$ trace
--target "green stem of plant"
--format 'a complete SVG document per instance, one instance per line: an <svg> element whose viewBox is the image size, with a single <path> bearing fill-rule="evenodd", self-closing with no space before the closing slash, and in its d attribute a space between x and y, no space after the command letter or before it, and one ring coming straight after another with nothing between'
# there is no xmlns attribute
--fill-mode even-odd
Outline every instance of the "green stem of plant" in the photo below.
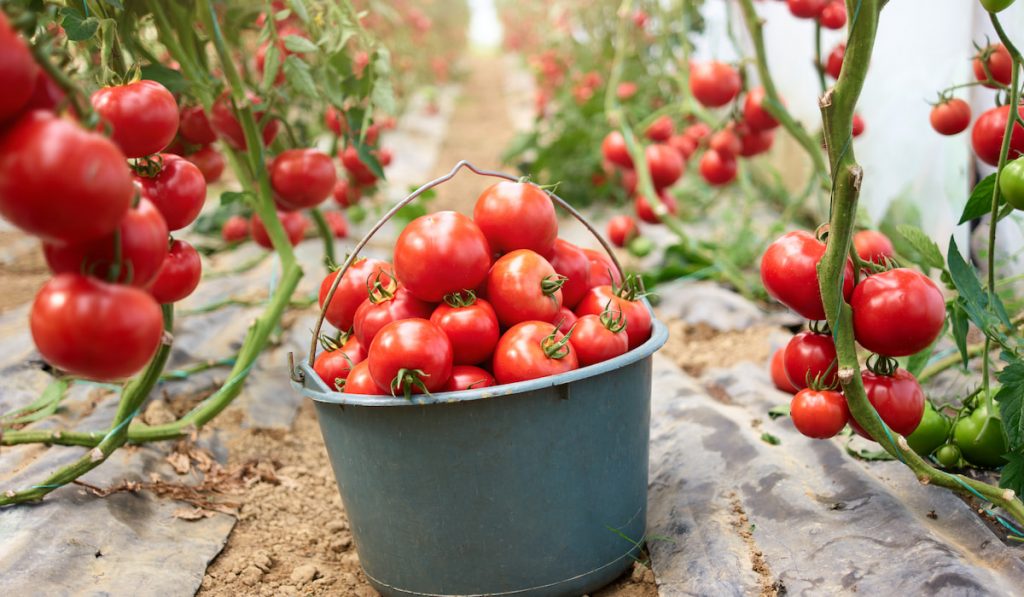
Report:
<svg viewBox="0 0 1024 597"><path fill-rule="evenodd" d="M924 384L929 380L944 371L962 364L963 359L959 352L955 352L925 367L917 378L920 384ZM972 358L985 353L986 347L985 342L968 346L967 350L968 358Z"/></svg>
<svg viewBox="0 0 1024 597"><path fill-rule="evenodd" d="M324 249L324 262L326 267L330 268L332 264L336 264L336 255L334 243L334 236L326 219L321 211L317 208L311 208L310 214L314 222L322 241Z"/></svg>
<svg viewBox="0 0 1024 597"><path fill-rule="evenodd" d="M827 86L825 75L825 71L822 59L822 27L820 21L815 21L815 70L818 78L821 93L825 93Z"/></svg>

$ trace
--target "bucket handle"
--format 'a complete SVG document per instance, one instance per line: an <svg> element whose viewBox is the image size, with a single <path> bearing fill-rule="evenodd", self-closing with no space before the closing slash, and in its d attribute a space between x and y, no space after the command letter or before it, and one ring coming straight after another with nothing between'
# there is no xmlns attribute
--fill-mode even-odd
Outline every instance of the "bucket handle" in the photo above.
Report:
<svg viewBox="0 0 1024 597"><path fill-rule="evenodd" d="M314 331L308 357L309 367L313 366L317 343L325 318L327 309L344 274L358 257L359 253L376 233L402 208L427 191L453 178L463 167L478 175L499 178L519 183L522 178L495 171L483 170L462 159L446 174L422 185L387 211L356 245L340 268L324 300ZM624 272L612 248L599 232L589 223L583 215L563 199L547 189L541 189L553 201L579 221L599 242L610 258L621 278L624 278ZM292 374L296 375L296 370L292 367Z"/></svg>

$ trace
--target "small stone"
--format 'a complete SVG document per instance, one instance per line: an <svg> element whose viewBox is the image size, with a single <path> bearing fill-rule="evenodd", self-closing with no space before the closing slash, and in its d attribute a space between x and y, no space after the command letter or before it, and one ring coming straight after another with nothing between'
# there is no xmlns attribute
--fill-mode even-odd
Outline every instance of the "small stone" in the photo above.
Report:
<svg viewBox="0 0 1024 597"><path fill-rule="evenodd" d="M354 551L350 551L342 555L340 559L343 564L358 565L359 561L358 555Z"/></svg>
<svg viewBox="0 0 1024 597"><path fill-rule="evenodd" d="M335 520L327 523L325 528L328 532L333 533L338 533L346 530L350 527L347 522L343 520Z"/></svg>
<svg viewBox="0 0 1024 597"><path fill-rule="evenodd" d="M634 564L631 576L631 580L634 582L643 582L645 567L638 563L634 563Z"/></svg>
<svg viewBox="0 0 1024 597"><path fill-rule="evenodd" d="M342 586L352 586L356 585L358 581L358 577L354 574L349 572L344 572L339 575L338 579L338 583Z"/></svg>
<svg viewBox="0 0 1024 597"><path fill-rule="evenodd" d="M363 585L356 588L355 593L356 597L379 597L379 594L371 586L367 585Z"/></svg>
<svg viewBox="0 0 1024 597"><path fill-rule="evenodd" d="M655 576L653 571L654 570L650 568L644 567L643 580L644 583L650 583L652 584L656 582Z"/></svg>
<svg viewBox="0 0 1024 597"><path fill-rule="evenodd" d="M257 567L265 573L269 571L273 564L272 560L268 554L264 552L258 552L253 555L251 564Z"/></svg>
<svg viewBox="0 0 1024 597"><path fill-rule="evenodd" d="M312 581L319 572L317 567L312 564L304 564L294 569L290 577L291 580L300 586L304 585Z"/></svg>
<svg viewBox="0 0 1024 597"><path fill-rule="evenodd" d="M143 414L143 418L144 422L151 426L171 423L177 420L177 418L166 402L159 398L152 401L146 408Z"/></svg>
<svg viewBox="0 0 1024 597"><path fill-rule="evenodd" d="M263 576L264 572L255 566L249 566L242 571L239 575L239 578L242 583L248 586L253 586L260 582Z"/></svg>
<svg viewBox="0 0 1024 597"><path fill-rule="evenodd" d="M350 535L337 538L333 539L330 544L330 549L335 552L339 553L348 549L352 542Z"/></svg>

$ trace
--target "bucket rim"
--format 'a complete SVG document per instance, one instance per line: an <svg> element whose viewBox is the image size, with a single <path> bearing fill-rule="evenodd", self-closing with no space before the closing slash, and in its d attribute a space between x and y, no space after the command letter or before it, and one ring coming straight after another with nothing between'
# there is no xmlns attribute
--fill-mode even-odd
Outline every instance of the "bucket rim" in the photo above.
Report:
<svg viewBox="0 0 1024 597"><path fill-rule="evenodd" d="M319 403L371 407L401 407L456 403L496 398L559 386L590 378L633 364L649 357L666 343L668 336L668 328L652 314L652 336L643 344L615 358L557 375L508 384L477 389L414 395L409 399L402 397L347 394L331 390L304 358L296 367L296 372L301 375L303 383L292 381L292 386L301 394Z"/></svg>

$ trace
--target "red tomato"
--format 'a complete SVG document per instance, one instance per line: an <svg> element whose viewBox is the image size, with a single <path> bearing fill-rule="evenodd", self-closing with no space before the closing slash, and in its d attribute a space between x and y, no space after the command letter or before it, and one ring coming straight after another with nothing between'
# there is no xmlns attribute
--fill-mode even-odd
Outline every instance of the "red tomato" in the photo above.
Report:
<svg viewBox="0 0 1024 597"><path fill-rule="evenodd" d="M422 300L437 303L450 293L474 289L484 281L490 268L492 251L485 234L471 218L453 211L443 211L420 217L408 224L398 237L394 251L394 270L400 281L414 295Z"/></svg>
<svg viewBox="0 0 1024 597"><path fill-rule="evenodd" d="M555 375L577 369L579 365L576 354L570 342L550 323L538 321L525 321L512 326L500 339L495 350L493 362L494 375L498 384L507 384Z"/></svg>
<svg viewBox="0 0 1024 597"><path fill-rule="evenodd" d="M652 141L659 142L667 142L674 132L674 124L671 117L667 115L662 115L649 125L645 132L645 136Z"/></svg>
<svg viewBox="0 0 1024 597"><path fill-rule="evenodd" d="M346 386L346 380L357 363L342 349L322 352L314 361L314 370L323 381L331 388L341 392Z"/></svg>
<svg viewBox="0 0 1024 597"><path fill-rule="evenodd" d="M20 113L32 96L36 85L37 75L41 72L22 38L11 27L5 15L0 14L0 71L0 86L4 91L0 96L0 121L5 121Z"/></svg>
<svg viewBox="0 0 1024 597"><path fill-rule="evenodd" d="M669 187L679 179L683 172L685 164L677 150L666 144L653 144L646 147L645 153L652 181L656 189Z"/></svg>
<svg viewBox="0 0 1024 597"><path fill-rule="evenodd" d="M360 258L346 271L339 284L326 311L326 320L339 330L346 331L353 327L355 312L362 303L368 296L367 285L381 273L386 274L379 276L379 281L385 285L390 282L391 265L385 262L370 258ZM334 271L327 275L322 282L319 293L319 306L323 309L324 302L338 272Z"/></svg>
<svg viewBox="0 0 1024 597"><path fill-rule="evenodd" d="M457 365L472 365L484 362L491 356L500 336L500 330L496 313L488 301L478 298L466 299L460 294L458 298L451 297L451 302L440 303L429 317L431 321L443 330L451 341L453 353L453 363Z"/></svg>
<svg viewBox="0 0 1024 597"><path fill-rule="evenodd" d="M615 284L617 285L622 284L622 276L621 274L609 256L603 252L587 248L582 249L587 256L591 264L590 275L590 283L591 287Z"/></svg>
<svg viewBox="0 0 1024 597"><path fill-rule="evenodd" d="M573 308L591 287L590 276L590 260L585 252L577 246L562 239L556 239L551 257L549 261L556 273L565 277L565 282L561 289L563 306Z"/></svg>
<svg viewBox="0 0 1024 597"><path fill-rule="evenodd" d="M193 246L185 241L176 239L172 243L169 251L157 275L149 289L150 294L160 303L172 303L180 301L188 296L193 292L200 282L202 267L200 256Z"/></svg>
<svg viewBox="0 0 1024 597"><path fill-rule="evenodd" d="M323 215L334 237L340 239L345 239L348 235L348 225L347 221L342 213L333 211L324 212Z"/></svg>
<svg viewBox="0 0 1024 597"><path fill-rule="evenodd" d="M111 137L128 158L138 158L157 153L169 145L177 133L179 122L178 108L173 95L159 82L148 80L140 80L128 84L101 88L92 95L91 102L98 115L111 129Z"/></svg>
<svg viewBox="0 0 1024 597"><path fill-rule="evenodd" d="M44 71L39 69L32 95L22 109L26 111L40 109L56 112L61 108L67 108L73 115L77 116L73 107L68 105L66 94L54 80ZM5 53L0 50L0 54Z"/></svg>
<svg viewBox="0 0 1024 597"><path fill-rule="evenodd" d="M379 162L382 167L386 167L390 165L393 159L393 155L390 149L386 148L381 148L378 150L376 150L375 154Z"/></svg>
<svg viewBox="0 0 1024 597"><path fill-rule="evenodd" d="M151 202L143 198L136 207L129 210L122 221L117 232L98 239L72 244L44 243L43 250L48 265L53 273L85 273L109 281L114 281L140 287L146 287L158 273L168 253L168 229L161 216ZM120 242L121 264L116 280L111 280L116 262L117 242Z"/></svg>
<svg viewBox="0 0 1024 597"><path fill-rule="evenodd" d="M507 327L521 322L530 320L550 322L554 319L562 305L562 294L561 287L564 281L547 260L531 250L519 249L506 254L497 260L488 274L487 294L502 325Z"/></svg>
<svg viewBox="0 0 1024 597"><path fill-rule="evenodd" d="M576 323L578 319L574 312L563 305L552 322L562 334L569 334Z"/></svg>
<svg viewBox="0 0 1024 597"><path fill-rule="evenodd" d="M371 375L379 388L392 395L403 393L408 396L414 393L435 392L443 389L451 376L452 366L452 345L444 331L436 325L424 319L406 319L388 324L377 333L369 347L367 362Z"/></svg>
<svg viewBox="0 0 1024 597"><path fill-rule="evenodd" d="M558 233L558 222L552 201L541 189L530 183L503 181L488 187L478 198L475 205L473 219L483 232L489 242L491 250L504 254L517 249L528 249L542 255L549 255Z"/></svg>
<svg viewBox="0 0 1024 597"><path fill-rule="evenodd" d="M846 47L844 43L840 43L831 51L827 57L825 67L825 72L834 79L838 79L840 75Z"/></svg>
<svg viewBox="0 0 1024 597"><path fill-rule="evenodd" d="M637 187L638 179L636 172L633 170L622 170L620 173L620 180L622 188L629 196L635 193Z"/></svg>
<svg viewBox="0 0 1024 597"><path fill-rule="evenodd" d="M858 114L854 113L852 118L852 122L851 131L853 137L858 137L865 131L866 127L865 123L862 117Z"/></svg>
<svg viewBox="0 0 1024 597"><path fill-rule="evenodd" d="M783 363L785 374L791 385L799 390L806 388L817 380L818 385L825 387L834 387L838 379L838 364L834 342L831 336L805 331L795 335L786 346L783 359Z"/></svg>
<svg viewBox="0 0 1024 597"><path fill-rule="evenodd" d="M357 338L353 335L348 335L344 343L342 344L341 349L343 351L352 359L355 364L363 361L367 358L367 346L361 344Z"/></svg>
<svg viewBox="0 0 1024 597"><path fill-rule="evenodd" d="M879 264L883 264L887 258L892 259L895 254L895 249L890 239L884 234L875 230L862 230L854 234L853 241L854 247L861 260L873 262Z"/></svg>
<svg viewBox="0 0 1024 597"><path fill-rule="evenodd" d="M368 361L364 360L353 366L350 370L340 391L347 394L368 395L382 395L384 394L376 384L370 374Z"/></svg>
<svg viewBox="0 0 1024 597"><path fill-rule="evenodd" d="M887 356L895 357L912 355L928 347L938 336L942 330L946 312L943 294L932 280L916 271L904 268L898 268L869 276L861 280L854 290L850 302L856 339L867 350Z"/></svg>
<svg viewBox="0 0 1024 597"><path fill-rule="evenodd" d="M213 105L210 120L213 129L233 148L237 150L245 150L247 144L242 126L235 116L231 99L225 92ZM277 135L279 127L278 120L270 119L263 127L261 134L264 145L269 145ZM259 105L262 101L259 97L250 94L249 101L253 106ZM258 125L264 114L258 111L254 111L254 117Z"/></svg>
<svg viewBox="0 0 1024 597"><path fill-rule="evenodd" d="M880 417L893 432L905 436L910 435L920 423L925 411L925 395L916 378L905 369L897 369L893 376L886 376L867 371L862 372L863 385L868 398ZM869 439L873 439L851 417L850 425L859 434Z"/></svg>
<svg viewBox="0 0 1024 597"><path fill-rule="evenodd" d="M327 154L314 149L289 149L276 156L269 169L270 180L273 188L275 201L280 209L291 211L316 206L332 194L337 178L333 161Z"/></svg>
<svg viewBox="0 0 1024 597"><path fill-rule="evenodd" d="M730 127L714 133L709 140L709 148L717 152L724 157L727 156L734 157L742 151L743 147L740 139Z"/></svg>
<svg viewBox="0 0 1024 597"><path fill-rule="evenodd" d="M826 0L787 0L787 4L790 11L793 15L799 18L808 18L806 19L816 18L820 15L826 4Z"/></svg>
<svg viewBox="0 0 1024 597"><path fill-rule="evenodd" d="M179 133L182 139L191 144L205 146L210 144L216 141L217 137L216 133L213 129L209 119L201 106L189 106L181 109L180 114Z"/></svg>
<svg viewBox="0 0 1024 597"><path fill-rule="evenodd" d="M91 277L75 273L65 273L57 275L44 285L36 296L30 312L30 327L35 345L47 362L70 373L91 379L105 381L128 377L143 369L156 352L163 336L163 319L161 309L154 299L143 290L128 286L107 284Z"/></svg>
<svg viewBox="0 0 1024 597"><path fill-rule="evenodd" d="M930 114L930 123L934 130L943 135L955 135L967 129L970 124L971 110L967 102L958 98L941 101L933 107Z"/></svg>
<svg viewBox="0 0 1024 597"><path fill-rule="evenodd" d="M815 390L807 388L801 390L793 397L790 407L790 414L793 422L798 431L807 437L819 439L827 439L833 437L843 430L847 423L851 420L847 403L845 398L840 392L829 390Z"/></svg>
<svg viewBox="0 0 1024 597"><path fill-rule="evenodd" d="M771 148L774 138L774 130L753 130L748 127L739 127L740 135L740 139L742 147L738 155L745 157L751 157L765 152Z"/></svg>
<svg viewBox="0 0 1024 597"><path fill-rule="evenodd" d="M203 207L206 196L206 183L205 178L199 168L191 162L173 154L161 154L163 165L161 171L153 177L136 177L142 187L143 195L150 199L163 216L170 231L179 230L190 224L197 218Z"/></svg>
<svg viewBox="0 0 1024 597"><path fill-rule="evenodd" d="M430 317L434 309L433 305L417 298L410 293L406 287L402 286L396 288L393 281L390 289L372 293L362 303L357 309L353 318L354 334L362 346L368 346L379 331L387 324L397 321L414 318L425 319Z"/></svg>
<svg viewBox="0 0 1024 597"><path fill-rule="evenodd" d="M984 162L993 166L998 164L1002 141L1009 115L1009 106L1005 105L990 109L982 113L975 122L972 130L971 139L973 148L977 156ZM1008 154L1008 160L1012 160L1024 153L1024 128L1017 122L1013 127ZM1018 114L1024 115L1024 110L1019 105Z"/></svg>
<svg viewBox="0 0 1024 597"><path fill-rule="evenodd" d="M745 123L753 130L767 130L776 128L780 123L764 108L767 97L763 87L757 87L749 91L745 97L743 109L743 118Z"/></svg>
<svg viewBox="0 0 1024 597"><path fill-rule="evenodd" d="M650 203L643 194L636 194L634 197L634 207L636 215L643 221L652 224L656 224L661 223L661 219L654 211ZM663 188L658 195L659 200L664 206L669 215L676 215L678 210L678 205L674 196Z"/></svg>
<svg viewBox="0 0 1024 597"><path fill-rule="evenodd" d="M633 162L631 157L628 152L623 135L619 131L615 130L608 133L603 140L601 147L604 159L620 167L631 169L633 168Z"/></svg>
<svg viewBox="0 0 1024 597"><path fill-rule="evenodd" d="M775 351L771 359L770 370L772 381L776 388L784 392L791 394L795 394L798 390L789 380L786 374L784 366L784 358L785 348L780 348Z"/></svg>
<svg viewBox="0 0 1024 597"><path fill-rule="evenodd" d="M222 228L221 234L223 239L227 242L236 242L244 240L249 237L249 220L243 216L239 215L233 215L226 220Z"/></svg>
<svg viewBox="0 0 1024 597"><path fill-rule="evenodd" d="M324 119L325 124L335 135L340 136L348 130L348 124L344 114L332 106L328 106L325 112Z"/></svg>
<svg viewBox="0 0 1024 597"><path fill-rule="evenodd" d="M449 392L483 388L495 386L497 382L492 375L485 370L475 366L467 365L455 365L452 369L452 374L450 379L443 389L444 392Z"/></svg>
<svg viewBox="0 0 1024 597"><path fill-rule="evenodd" d="M616 247L624 247L634 238L639 235L637 222L630 216L621 214L612 217L608 222L606 232L607 236ZM644 199L644 202L649 210L649 205Z"/></svg>
<svg viewBox="0 0 1024 597"><path fill-rule="evenodd" d="M696 151L698 143L691 137L684 135L674 135L669 138L668 143L671 146L677 151L684 160L688 160Z"/></svg>
<svg viewBox="0 0 1024 597"><path fill-rule="evenodd" d="M847 19L845 4L842 0L832 0L825 5L819 16L819 21L822 26L828 29L836 30L841 29L846 25Z"/></svg>
<svg viewBox="0 0 1024 597"><path fill-rule="evenodd" d="M586 366L608 360L626 353L629 348L629 339L625 329L625 319L619 311L612 311L598 315L590 314L582 316L577 320L569 340L576 352L580 366Z"/></svg>
<svg viewBox="0 0 1024 597"><path fill-rule="evenodd" d="M608 309L622 313L626 321L626 333L628 337L630 351L650 339L652 324L651 312L642 300L630 300L615 293L612 287L607 285L592 288L576 308L575 314L581 318L586 315L599 315Z"/></svg>
<svg viewBox="0 0 1024 597"><path fill-rule="evenodd" d="M826 245L815 238L813 234L805 231L793 231L784 235L772 243L763 254L761 264L761 280L768 294L803 317L812 320L825 320L825 313L820 292L816 267L825 253ZM853 268L851 262L847 261L843 286L844 297L848 299L853 290Z"/></svg>
<svg viewBox="0 0 1024 597"><path fill-rule="evenodd" d="M301 242L310 224L308 219L302 212L287 212L277 211L277 217L284 228L290 244L294 246ZM259 245L268 249L273 249L272 242L261 219L254 213L250 222L250 229L253 240Z"/></svg>
<svg viewBox="0 0 1024 597"><path fill-rule="evenodd" d="M684 136L688 137L697 143L712 133L710 126L703 122L698 122L687 127L683 132Z"/></svg>
<svg viewBox="0 0 1024 597"><path fill-rule="evenodd" d="M205 146L191 154L184 156L185 159L195 165L201 172L206 183L209 184L218 181L222 175L225 168L225 161L223 156L218 150L211 146Z"/></svg>
<svg viewBox="0 0 1024 597"><path fill-rule="evenodd" d="M733 100L739 93L741 86L741 80L738 72L733 66L717 61L711 61L694 65L691 70L689 83L691 92L698 101L705 106L712 107L724 106Z"/></svg>
<svg viewBox="0 0 1024 597"><path fill-rule="evenodd" d="M35 111L26 114L0 132L0 215L22 230L50 242L80 242L98 238L112 232L118 226L131 205L135 194L130 171L120 150L106 137L83 129L72 121L55 117L49 112Z"/></svg>
<svg viewBox="0 0 1024 597"><path fill-rule="evenodd" d="M1002 43L989 46L979 51L972 61L972 67L977 81L988 81L985 71L986 64L993 80L1004 85L1010 85L1012 81L1012 59L1006 47ZM995 88L996 85L985 83L986 87Z"/></svg>
<svg viewBox="0 0 1024 597"><path fill-rule="evenodd" d="M616 94L619 99L624 101L629 99L635 95L638 89L636 84L632 82L621 82L616 89Z"/></svg>
<svg viewBox="0 0 1024 597"><path fill-rule="evenodd" d="M709 185L715 186L719 186L727 184L731 182L736 178L737 172L737 164L736 159L732 156L718 152L713 149L707 149L701 157L699 164L699 171L701 175Z"/></svg>
<svg viewBox="0 0 1024 597"><path fill-rule="evenodd" d="M359 187L350 183L346 178L340 177L335 184L332 192L334 200L340 207L347 208L357 204L361 198Z"/></svg>
<svg viewBox="0 0 1024 597"><path fill-rule="evenodd" d="M369 186L375 184L377 180L376 174L361 159L355 146L350 145L341 152L340 158L344 167L351 177L360 185Z"/></svg>

